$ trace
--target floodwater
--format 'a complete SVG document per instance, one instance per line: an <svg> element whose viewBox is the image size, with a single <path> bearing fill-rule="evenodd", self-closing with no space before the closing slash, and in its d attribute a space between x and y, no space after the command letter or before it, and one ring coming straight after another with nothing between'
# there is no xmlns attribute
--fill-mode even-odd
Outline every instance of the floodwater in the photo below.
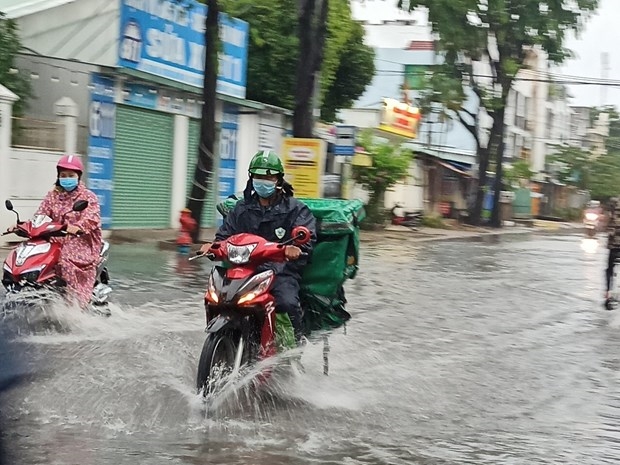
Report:
<svg viewBox="0 0 620 465"><path fill-rule="evenodd" d="M207 409L194 390L196 365L204 338L204 315L201 300L210 263L186 260L148 245L114 245L110 267L115 291L112 318L77 316L71 309L55 309L67 332L21 336L16 347L29 378L3 396L4 440L11 464L150 464L547 464L551 463L598 464L618 462L620 455L620 314L602 309L603 269L607 261L603 244L577 235L565 235L409 244L405 241L363 244L361 269L357 278L346 285L352 321L330 335L330 375L323 376L322 341L309 344L301 358L305 370L276 377L269 390L258 395L246 390L251 374L215 399L215 408Z"/></svg>

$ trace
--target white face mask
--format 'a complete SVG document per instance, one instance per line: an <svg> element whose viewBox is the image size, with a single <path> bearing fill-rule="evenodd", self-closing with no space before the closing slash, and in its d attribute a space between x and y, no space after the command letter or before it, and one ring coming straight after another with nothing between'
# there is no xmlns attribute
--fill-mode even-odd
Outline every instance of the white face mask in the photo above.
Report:
<svg viewBox="0 0 620 465"><path fill-rule="evenodd" d="M268 198L272 196L275 192L276 186L276 182L274 181L262 179L253 179L252 183L254 191L258 194L257 195L263 198Z"/></svg>

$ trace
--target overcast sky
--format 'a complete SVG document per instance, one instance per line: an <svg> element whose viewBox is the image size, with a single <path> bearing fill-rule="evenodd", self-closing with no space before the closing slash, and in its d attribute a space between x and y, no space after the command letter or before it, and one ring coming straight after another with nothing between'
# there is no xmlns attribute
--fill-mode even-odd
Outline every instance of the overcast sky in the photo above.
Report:
<svg viewBox="0 0 620 465"><path fill-rule="evenodd" d="M600 78L602 77L602 65L601 54L605 52L609 53L609 70L607 75L609 79L620 80L620 0L600 0L598 14L590 18L579 38L571 38L565 45L576 53L576 58L567 62L559 69L562 74ZM570 91L574 98L571 102L578 105L601 105L601 86L571 86ZM604 104L613 104L620 108L620 87L607 87Z"/></svg>
<svg viewBox="0 0 620 465"><path fill-rule="evenodd" d="M576 54L576 58L567 62L555 72L567 75L598 78L603 76L601 54L606 51L609 55L609 69L606 76L610 79L620 80L620 0L601 0L597 15L590 18L579 38L571 37L565 44ZM620 87L606 87L606 95L602 95L601 86L571 85L570 92L574 97L570 103L574 105L597 106L603 103L616 105L620 110ZM396 0L366 0L365 5L361 7L358 2L352 2L354 16L360 20L377 20L408 17L406 13L399 11L395 7Z"/></svg>

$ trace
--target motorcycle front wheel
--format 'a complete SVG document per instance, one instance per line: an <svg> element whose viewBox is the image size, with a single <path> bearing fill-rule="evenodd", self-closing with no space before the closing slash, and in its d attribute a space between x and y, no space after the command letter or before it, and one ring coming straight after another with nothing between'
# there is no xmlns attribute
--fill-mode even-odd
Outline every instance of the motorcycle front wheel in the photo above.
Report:
<svg viewBox="0 0 620 465"><path fill-rule="evenodd" d="M209 333L204 343L199 361L196 385L199 392L206 396L211 394L216 391L218 386L222 384L232 372L235 364L235 345L229 333Z"/></svg>

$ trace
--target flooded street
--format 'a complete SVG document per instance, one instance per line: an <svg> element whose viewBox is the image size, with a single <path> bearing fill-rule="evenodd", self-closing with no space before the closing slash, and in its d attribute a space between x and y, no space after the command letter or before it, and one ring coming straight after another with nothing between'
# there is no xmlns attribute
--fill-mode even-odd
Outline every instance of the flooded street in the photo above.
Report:
<svg viewBox="0 0 620 465"><path fill-rule="evenodd" d="M363 244L361 269L357 279L347 284L348 309L353 316L345 331L337 330L330 337L330 376L322 375L322 342L308 346L302 358L305 372L276 379L270 393L252 401L238 400L237 392L226 392L217 411L207 412L194 390L196 365L204 338L202 295L210 262L190 262L150 245L113 245L110 267L115 292L113 314L108 320L59 311L70 329L69 333L23 336L18 344L36 375L6 395L6 439L12 464L148 465L169 464L540 464L556 463L585 464L617 463L620 452L620 314L602 308L603 273L607 255L603 245L578 235L506 237L465 242Z"/></svg>

